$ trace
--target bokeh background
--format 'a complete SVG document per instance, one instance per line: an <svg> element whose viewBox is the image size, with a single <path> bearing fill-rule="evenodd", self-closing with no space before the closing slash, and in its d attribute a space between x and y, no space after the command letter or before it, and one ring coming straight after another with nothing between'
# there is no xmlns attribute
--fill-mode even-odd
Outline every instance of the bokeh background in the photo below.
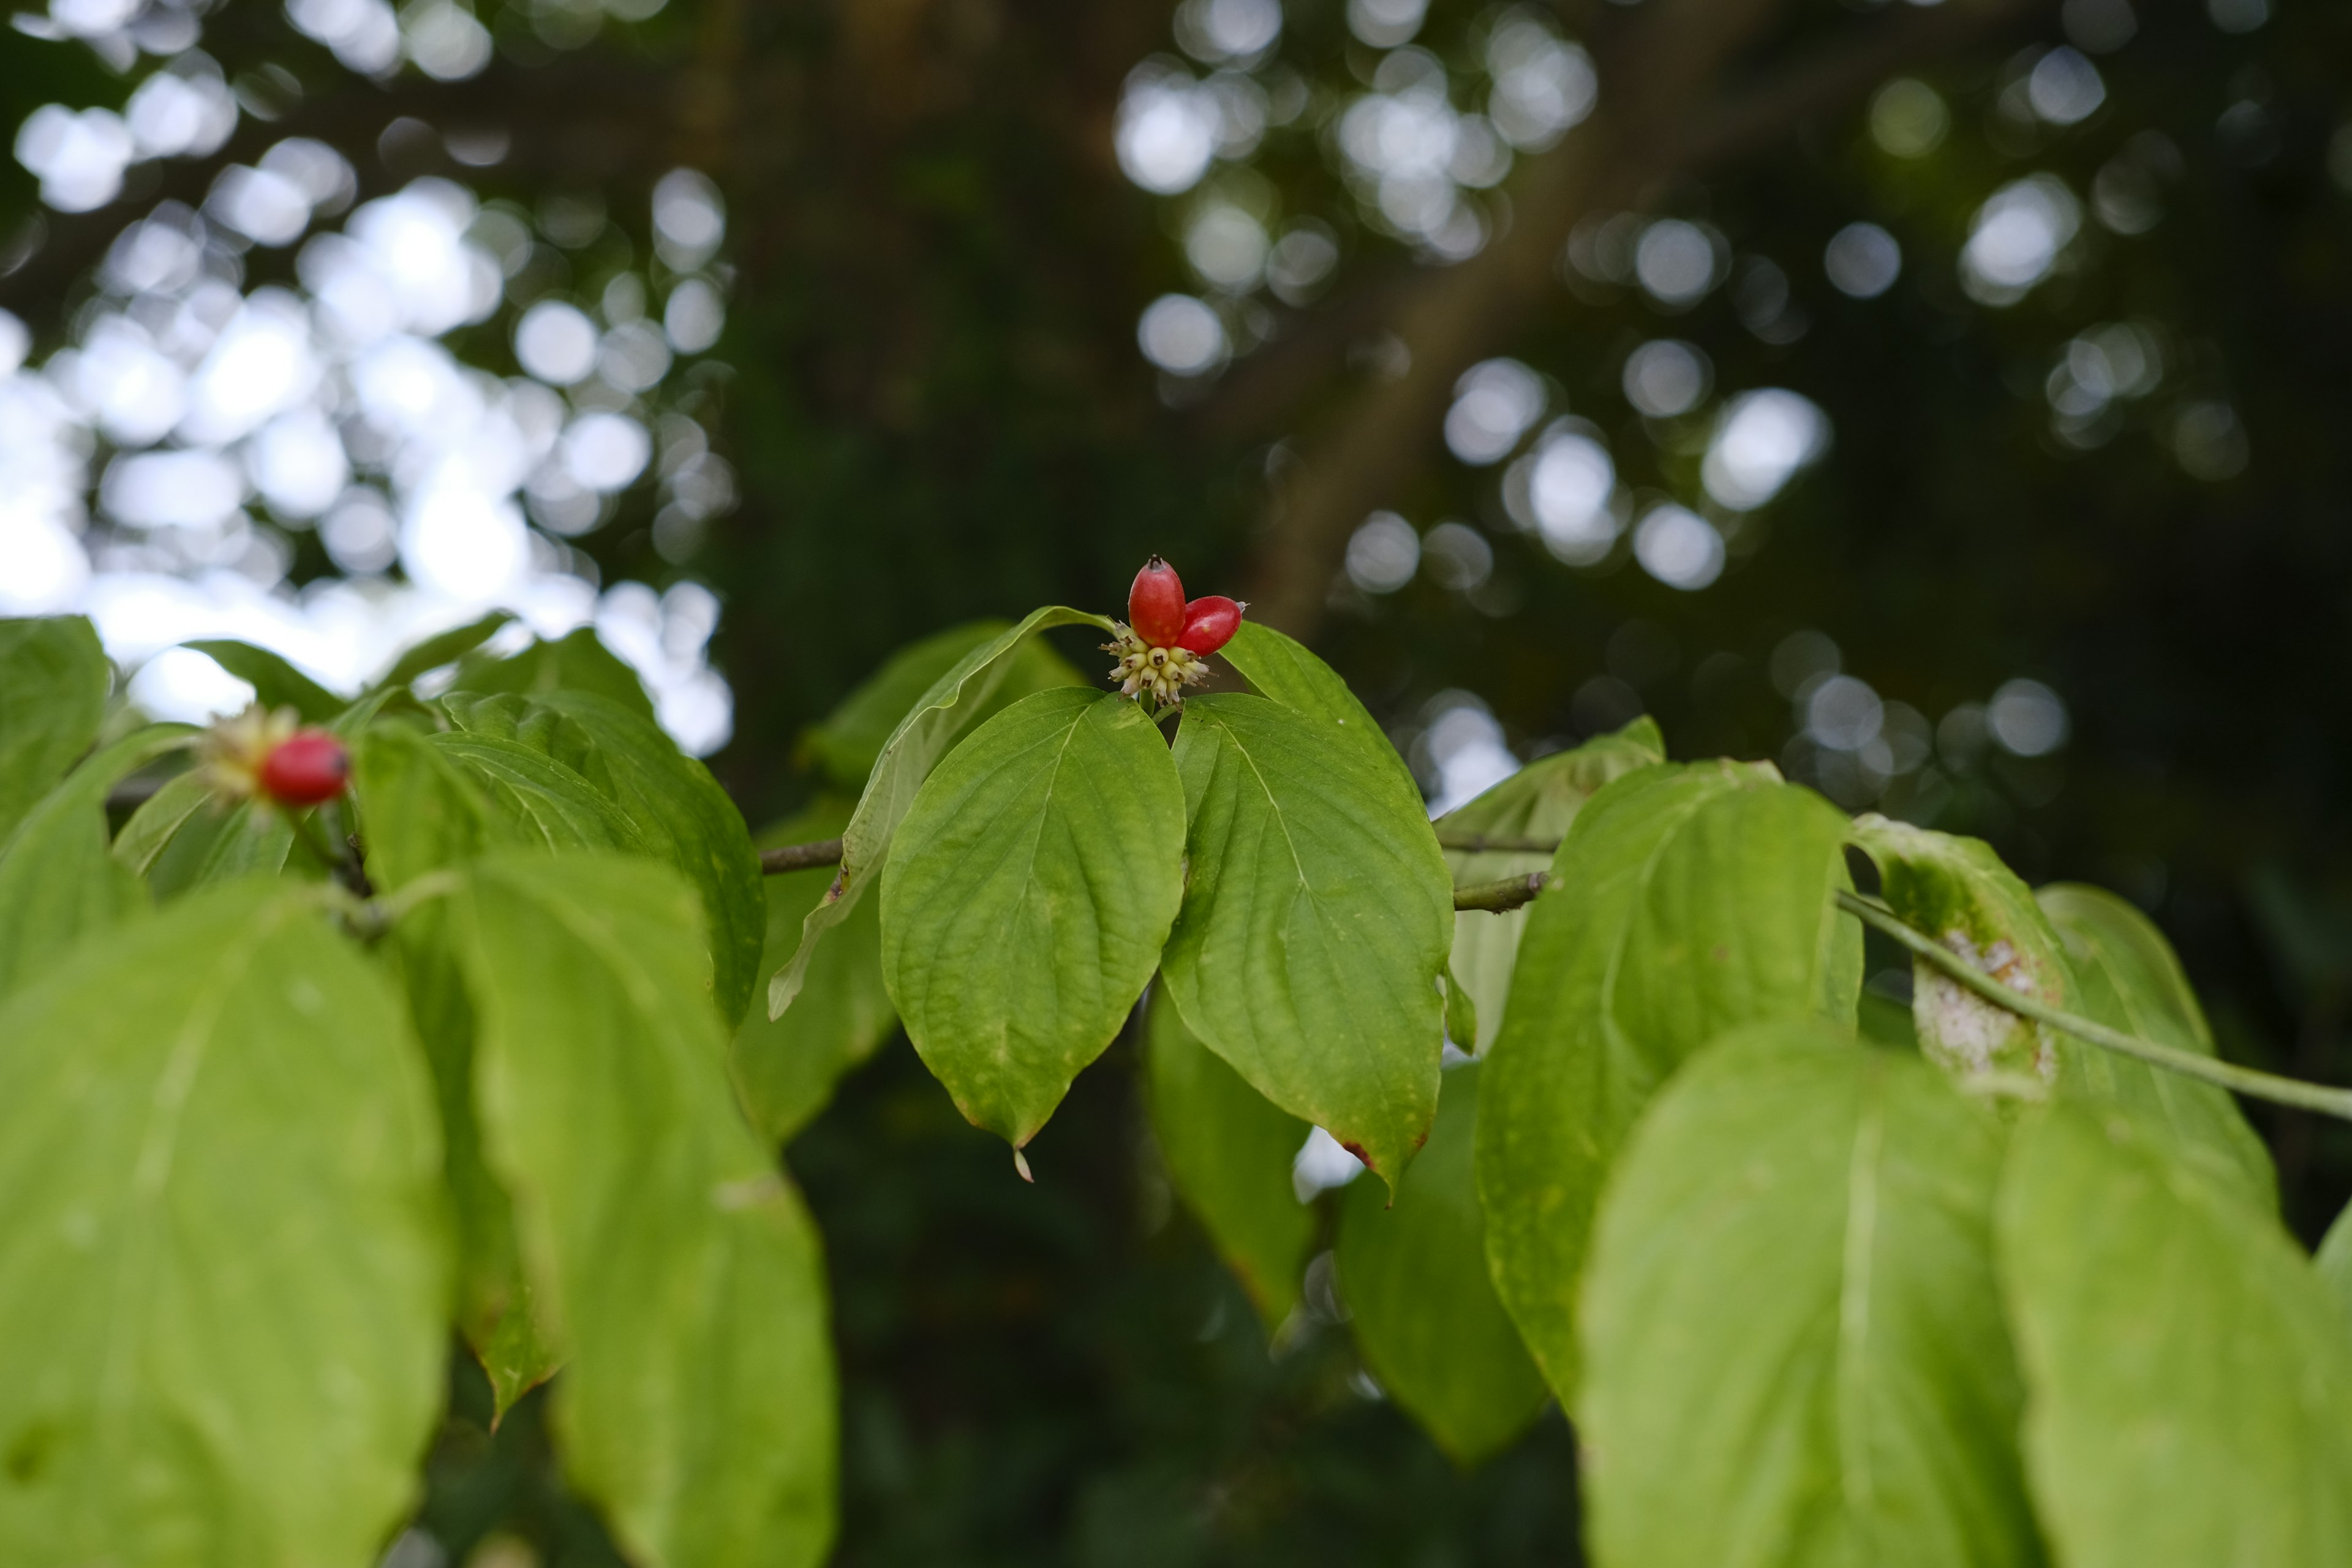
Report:
<svg viewBox="0 0 2352 1568"><path fill-rule="evenodd" d="M412 637L505 605L543 637L590 625L642 675L667 726L765 823L808 796L797 740L892 648L949 624L1057 600L1110 611L1150 551L1324 651L1386 722L1437 805L1456 804L1528 759L1652 712L1677 754L1767 756L1844 805L1988 837L2027 879L2098 881L2150 910L2179 947L2231 1058L2349 1082L2352 581L2352 8L2314 0L48 0L0 39L0 614L90 613L148 711L197 718L246 694L184 638L247 637L350 690ZM884 1051L788 1152L828 1236L845 1375L845 1563L1572 1563L1572 1437L1558 1415L1476 1474L1457 1474L1358 1370L1326 1268L1274 1349L1168 1193L1138 1111L1130 1046L1116 1046L1034 1146L1029 1189L898 1046ZM460 1360L425 1512L390 1552L396 1568L614 1562L549 1465L536 1402L491 1434L485 1392ZM2315 1237L2352 1190L2352 1138L2261 1106L2293 1226Z"/></svg>

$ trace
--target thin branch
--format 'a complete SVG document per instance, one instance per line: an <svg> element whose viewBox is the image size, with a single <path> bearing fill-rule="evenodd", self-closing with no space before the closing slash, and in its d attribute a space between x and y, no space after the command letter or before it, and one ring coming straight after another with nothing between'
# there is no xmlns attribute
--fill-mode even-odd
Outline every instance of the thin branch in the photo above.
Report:
<svg viewBox="0 0 2352 1568"><path fill-rule="evenodd" d="M1959 984L1994 1005L2102 1047L2247 1096L2352 1121L2352 1090L2319 1085L2235 1066L2212 1058L2146 1040L2021 994L1902 921L1884 905L1842 889L1836 894L1839 906L1895 940Z"/></svg>
<svg viewBox="0 0 2352 1568"><path fill-rule="evenodd" d="M839 837L830 839L766 849L761 852L761 869L765 875L776 875L837 864L842 860L845 842Z"/></svg>
<svg viewBox="0 0 2352 1568"><path fill-rule="evenodd" d="M1547 873L1539 871L1454 889L1454 904L1457 911L1508 912L1530 902L1540 893L1550 879Z"/></svg>
<svg viewBox="0 0 2352 1568"><path fill-rule="evenodd" d="M1475 835L1439 835L1439 844L1444 850L1463 853L1524 853L1551 855L1559 849L1560 840Z"/></svg>

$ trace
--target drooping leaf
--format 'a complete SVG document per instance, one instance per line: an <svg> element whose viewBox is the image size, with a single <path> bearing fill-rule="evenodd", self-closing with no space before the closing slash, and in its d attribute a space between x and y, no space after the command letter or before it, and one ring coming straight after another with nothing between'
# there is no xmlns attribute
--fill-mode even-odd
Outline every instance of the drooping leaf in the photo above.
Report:
<svg viewBox="0 0 2352 1568"><path fill-rule="evenodd" d="M414 1500L417 1463L442 1401L448 1265L428 1089L397 998L375 970L331 930L314 893L258 879L210 890L81 948L0 1013L0 1560L14 1563L139 1563L186 1568L369 1568Z"/></svg>
<svg viewBox="0 0 2352 1568"><path fill-rule="evenodd" d="M1590 1542L1598 1563L1657 1568L1799 1568L1902 1563L1907 1568L1992 1568L2042 1561L2015 1442L2022 1395L1993 1269L1992 1213L2003 1145L1998 1121L1913 1055L1861 1045L1827 1024L1802 1021L1741 1031L1711 1047L1665 1088L1622 1154L1599 1219L1584 1289L1584 1382L1577 1418L1589 1453Z"/></svg>
<svg viewBox="0 0 2352 1568"><path fill-rule="evenodd" d="M583 626L559 638L537 641L509 657L497 657L478 647L460 658L450 689L478 694L510 692L541 696L562 690L590 692L615 702L650 721L656 717L653 704L635 671L604 646L590 627Z"/></svg>
<svg viewBox="0 0 2352 1568"><path fill-rule="evenodd" d="M2338 1568L2352 1562L2352 1333L2315 1269L2278 1224L2153 1135L2148 1120L2110 1108L2060 1100L2029 1121L2015 1140L2000 1191L1996 1226L1999 1268L2028 1393L2023 1438L2030 1485L2056 1559L2073 1568L2140 1568L2152 1563L2294 1563L2299 1568Z"/></svg>
<svg viewBox="0 0 2352 1568"><path fill-rule="evenodd" d="M110 668L93 627L86 617L0 619L0 845L5 845L20 820L94 742L100 731L111 679Z"/></svg>
<svg viewBox="0 0 2352 1568"><path fill-rule="evenodd" d="M403 687L428 672L452 663L475 650L516 618L506 610L493 610L478 619L425 638L404 650L374 685L375 689Z"/></svg>
<svg viewBox="0 0 2352 1568"><path fill-rule="evenodd" d="M2069 964L2074 1010L2127 1033L2207 1057L2216 1054L2210 1027L2174 952L2154 922L2126 900L2093 886L2063 884L2038 889L2035 898L2061 938ZM2265 1213L2276 1213L2276 1176L2267 1151L2226 1090L2062 1036L2060 1091L2128 1106L2167 1127L2173 1145Z"/></svg>
<svg viewBox="0 0 2352 1568"><path fill-rule="evenodd" d="M964 654L929 686L898 722L873 765L844 836L844 858L824 899L805 917L802 937L791 961L772 976L768 996L770 1017L780 1016L801 989L816 946L828 930L845 921L879 877L892 837L934 764L970 730L1011 675L1015 656L1035 631L1084 624L1109 632L1109 620L1062 606L1041 608Z"/></svg>
<svg viewBox="0 0 2352 1568"><path fill-rule="evenodd" d="M815 952L802 996L780 1017L771 1020L761 1007L749 1008L733 1038L730 1064L738 1092L755 1128L772 1143L787 1142L829 1102L838 1079L868 1058L898 1025L882 969L880 899L861 900L840 929ZM765 878L767 929L761 972L772 972L789 958L800 937L803 921L831 883L835 868L824 866ZM838 837L847 824L853 802L832 796L758 836L761 847L813 842Z"/></svg>
<svg viewBox="0 0 2352 1568"><path fill-rule="evenodd" d="M1480 1037L1481 1026L1477 1005L1469 989L1454 971L1450 963L1444 975L1444 1023L1447 1037L1458 1049L1470 1050ZM1458 915L1456 950L1460 948Z"/></svg>
<svg viewBox="0 0 2352 1568"><path fill-rule="evenodd" d="M1184 791L1160 731L1139 705L1110 693L1066 686L1024 698L973 731L929 775L892 842L881 889L883 963L891 995L913 1045L969 1120L1022 1147L1047 1120L1075 1078L1115 1037L1154 970L1183 893Z"/></svg>
<svg viewBox="0 0 2352 1568"><path fill-rule="evenodd" d="M232 676L255 687L256 701L271 710L291 707L306 723L323 725L347 707L347 700L327 689L280 655L249 643L233 639L198 639L183 645L212 658Z"/></svg>
<svg viewBox="0 0 2352 1568"><path fill-rule="evenodd" d="M481 699L453 696L442 703L455 722L469 733L501 736L548 753L604 789L635 827L649 851L669 860L698 888L713 939L714 997L723 1020L731 1027L745 1013L756 985L765 930L765 896L758 860L740 814L705 766L684 754L656 723L593 692L561 690L532 695Z"/></svg>
<svg viewBox="0 0 2352 1568"><path fill-rule="evenodd" d="M1559 843L1586 799L1617 776L1664 760L1664 744L1654 721L1645 717L1580 746L1536 760L1471 801L1437 819L1434 826L1443 842L1475 838ZM1507 999L1510 977L1529 910L1524 908L1499 913L1468 911L1457 921L1451 965L1476 1012L1479 1030L1475 1041L1454 1036L1457 1046L1482 1054L1499 1032ZM1553 852L1446 849L1445 858L1456 887L1465 887L1546 870Z"/></svg>
<svg viewBox="0 0 2352 1568"><path fill-rule="evenodd" d="M1214 694L1188 700L1174 752L1191 818L1184 902L1161 961L1169 992L1192 1032L1278 1106L1328 1130L1393 1187L1434 1117L1444 1033L1438 981L1454 925L1450 880L1414 790L1333 719L1247 694Z"/></svg>
<svg viewBox="0 0 2352 1568"><path fill-rule="evenodd" d="M1572 1401L1578 1377L1575 1294L1603 1180L1618 1148L1650 1099L1688 1056L1727 1029L1753 1023L1824 1016L1851 1028L1863 962L1859 923L1836 912L1832 895L1848 884L1842 847L1847 819L1816 795L1784 784L1769 765L1718 762L1639 769L1601 788L1580 812L1553 865L1555 885L1533 904L1503 1026L1490 1050L1476 1158L1490 1262L1499 1294L1556 1393Z"/></svg>
<svg viewBox="0 0 2352 1568"><path fill-rule="evenodd" d="M36 804L0 848L0 997L37 979L79 940L119 922L146 907L147 889L110 857L104 805L108 794L117 782L162 753L187 744L193 731L184 725L156 726L137 731L87 759Z"/></svg>
<svg viewBox="0 0 2352 1568"><path fill-rule="evenodd" d="M2352 1327L2352 1205L2347 1205L2347 1208L2329 1227L2315 1258L2316 1270L2346 1317L2347 1327Z"/></svg>
<svg viewBox="0 0 2352 1568"><path fill-rule="evenodd" d="M1315 1238L1315 1211L1297 1200L1292 1184L1293 1163L1310 1130L1307 1123L1275 1106L1187 1031L1176 1010L1161 994L1151 1001L1145 1065L1153 1131L1176 1192L1200 1221L1216 1249L1254 1304L1269 1336L1276 1332L1299 1303L1302 1280Z"/></svg>
<svg viewBox="0 0 2352 1568"><path fill-rule="evenodd" d="M477 861L458 899L459 949L477 1021L476 1089L486 1151L512 1194L538 1321L547 1324L565 1359L552 1415L570 1478L602 1508L623 1548L647 1568L821 1562L833 1534L835 1415L822 1267L813 1229L795 1196L736 1109L724 1077L725 1034L704 1002L700 900L674 870L654 860L580 854L544 858L505 853Z"/></svg>
<svg viewBox="0 0 2352 1568"><path fill-rule="evenodd" d="M1385 1190L1359 1180L1342 1193L1335 1249L1339 1283L1360 1352L1375 1378L1459 1466L1473 1467L1514 1441L1549 1400L1549 1391L1495 1292L1486 1265L1483 1216L1473 1168L1480 1069L1476 1064L1460 1064L1446 1072L1429 1143L1405 1173L1391 1205Z"/></svg>
<svg viewBox="0 0 2352 1568"><path fill-rule="evenodd" d="M801 763L818 771L832 787L854 795L864 787L877 758L902 719L961 658L999 637L1012 623L992 617L946 628L898 651L819 723L803 734L797 751ZM974 726L1012 702L1053 687L1088 684L1083 676L1043 640L1027 640L1012 654L1003 679L992 695L973 709L970 723Z"/></svg>
<svg viewBox="0 0 2352 1568"><path fill-rule="evenodd" d="M1900 919L2012 989L2053 1006L2070 1005L2063 946L2032 894L1984 842L1920 828L1873 814L1855 820L1852 839L1878 865L1885 900ZM2027 1089L2058 1080L2063 1048L2054 1032L1977 995L1924 960L1914 960L1914 1020L1923 1052L1956 1075L2009 1081Z"/></svg>

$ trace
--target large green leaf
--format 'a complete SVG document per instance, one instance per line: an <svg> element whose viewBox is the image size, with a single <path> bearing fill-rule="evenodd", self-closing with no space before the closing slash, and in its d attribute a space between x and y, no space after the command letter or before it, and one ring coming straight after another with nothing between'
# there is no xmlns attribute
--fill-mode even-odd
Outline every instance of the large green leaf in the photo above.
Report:
<svg viewBox="0 0 2352 1568"><path fill-rule="evenodd" d="M1335 1247L1339 1283L1360 1352L1375 1378L1459 1465L1473 1466L1510 1444L1541 1411L1550 1394L1493 1289L1486 1265L1483 1217L1473 1168L1480 1067L1464 1063L1444 1073L1438 1113L1427 1145L1405 1173L1391 1205L1384 1190L1359 1180L1342 1194Z"/></svg>
<svg viewBox="0 0 2352 1568"><path fill-rule="evenodd" d="M937 678L898 721L870 770L853 816L844 833L844 856L825 898L805 917L801 941L792 958L771 980L768 997L770 1016L780 1016L801 991L815 948L826 931L846 919L880 875L893 837L933 766L976 723L1012 674L1019 651L1035 631L1084 624L1109 632L1108 618L1055 605L1037 610L966 653Z"/></svg>
<svg viewBox="0 0 2352 1568"><path fill-rule="evenodd" d="M608 792L636 828L649 851L668 859L699 889L712 938L713 993L722 1018L730 1027L744 1015L757 984L766 921L761 868L740 813L702 763L686 756L656 723L596 693L559 689L529 697L446 698L442 705L461 730L504 737L547 752Z"/></svg>
<svg viewBox="0 0 2352 1568"><path fill-rule="evenodd" d="M448 1266L428 1089L396 994L324 920L317 892L256 879L205 892L83 948L0 1011L0 1561L26 1564L138 1563L142 1568L368 1568L414 1500L416 1466L442 1402Z"/></svg>
<svg viewBox="0 0 2352 1568"><path fill-rule="evenodd" d="M2063 884L2037 889L2035 898L2060 936L2069 963L2074 1009L2099 1022L2156 1042L2208 1056L2215 1055L2213 1040L2200 1006L2170 946L2152 921L2126 900L2095 887ZM2267 1214L2276 1212L2276 1176L2266 1149L2226 1090L2062 1036L2060 1090L2131 1107L2166 1128L2175 1147Z"/></svg>
<svg viewBox="0 0 2352 1568"><path fill-rule="evenodd" d="M510 657L497 657L479 647L460 658L450 689L480 694L511 692L542 696L561 690L591 692L618 703L649 721L656 718L654 706L635 671L599 642L591 627L583 626L557 639L536 641Z"/></svg>
<svg viewBox="0 0 2352 1568"><path fill-rule="evenodd" d="M1783 784L1769 765L1717 762L1638 769L1603 787L1580 810L1554 862L1555 886L1536 900L1517 963L1504 1025L1490 1051L1476 1159L1490 1263L1499 1293L1555 1391L1571 1401L1578 1375L1575 1297L1601 1187L1615 1152L1653 1094L1688 1056L1726 1030L1751 1023L1825 1016L1852 1026L1863 959L1858 922L1836 913L1832 895L1848 884L1842 847L1847 819L1815 795Z"/></svg>
<svg viewBox="0 0 2352 1568"><path fill-rule="evenodd" d="M1803 1021L1743 1031L1712 1047L1664 1090L1621 1157L1598 1222L1584 1291L1584 1384L1577 1417L1589 1453L1590 1543L1600 1564L1643 1568L1991 1568L2042 1561L2015 1442L2022 1395L1993 1271L1992 1214L2002 1149L1999 1122L1915 1056L1862 1045L1825 1024Z"/></svg>
<svg viewBox="0 0 2352 1568"><path fill-rule="evenodd" d="M1952 836L1871 815L1853 823L1853 839L1878 866L1885 900L1898 917L2011 988L2053 1006L2070 1005L2064 945L2030 891L1982 840ZM1915 1023L1923 1052L1955 1074L2011 1085L2030 1093L2059 1079L2063 1047L2055 1032L1984 1000L1923 959L1913 961Z"/></svg>
<svg viewBox="0 0 2352 1568"><path fill-rule="evenodd" d="M293 708L306 723L324 724L347 707L347 700L326 689L278 654L249 643L232 639L198 639L184 646L210 657L230 675L255 687L256 700L268 709Z"/></svg>
<svg viewBox="0 0 2352 1568"><path fill-rule="evenodd" d="M182 725L147 727L112 743L86 760L37 803L0 848L0 997L34 980L78 941L145 908L148 891L134 875L110 858L105 808L107 795L118 781L163 752L187 744L194 731Z"/></svg>
<svg viewBox="0 0 2352 1568"><path fill-rule="evenodd" d="M1664 743L1654 721L1645 717L1579 747L1536 760L1433 824L1442 840L1455 841L1475 837L1550 843L1561 842L1585 799L1626 772L1664 761ZM1510 979L1529 910L1526 907L1498 913L1474 911L1458 918L1450 966L1476 1013L1476 1041L1456 1039L1463 1047L1483 1054L1499 1032L1507 1005ZM1554 852L1447 849L1444 856L1456 886L1470 886L1546 870Z"/></svg>
<svg viewBox="0 0 2352 1568"><path fill-rule="evenodd" d="M0 620L0 844L5 844L20 820L92 743L100 731L111 679L110 668L93 627L85 617Z"/></svg>
<svg viewBox="0 0 2352 1568"><path fill-rule="evenodd" d="M2029 1121L2015 1141L1998 1204L1997 1243L2001 1280L2029 1389L2023 1442L2035 1503L2057 1558L2070 1568L2145 1568L2148 1564L2294 1564L2296 1568L2339 1568L2352 1562L2352 1342L2340 1307L2281 1226L2173 1152L2140 1117L2060 1100Z"/></svg>
<svg viewBox="0 0 2352 1568"><path fill-rule="evenodd" d="M1182 897L1185 795L1160 730L1136 702L1087 688L1063 687L1024 698L977 729L931 773L892 842L881 889L884 971L895 1005L914 1046L969 1120L1023 1147L1051 1115L1076 1075L1110 1043L1150 977Z"/></svg>
<svg viewBox="0 0 2352 1568"><path fill-rule="evenodd" d="M763 1008L750 1008L737 1028L730 1064L739 1094L755 1128L775 1143L788 1141L826 1105L840 1077L868 1058L898 1025L881 964L880 900L860 900L841 929L815 951L802 995L782 1016L771 1020ZM803 921L829 888L835 869L824 866L765 878L767 927L761 970L769 973L787 960L799 941ZM830 796L758 837L762 848L837 837L847 824L853 802Z"/></svg>
<svg viewBox="0 0 2352 1568"><path fill-rule="evenodd" d="M1391 786L1419 803L1421 795L1411 773L1381 728L1335 670L1296 640L1264 625L1244 621L1221 653L1257 695L1326 721L1332 736L1360 750Z"/></svg>
<svg viewBox="0 0 2352 1568"><path fill-rule="evenodd" d="M1315 1213L1294 1195L1293 1163L1310 1130L1307 1123L1278 1109L1191 1035L1164 994L1156 994L1150 1006L1145 1068L1153 1131L1175 1190L1201 1222L1218 1253L1239 1280L1271 1336L1298 1306L1303 1278L1315 1238Z"/></svg>
<svg viewBox="0 0 2352 1568"><path fill-rule="evenodd" d="M900 722L933 685L968 653L997 639L1012 623L992 618L966 623L937 632L895 653L877 672L852 691L825 720L803 733L798 750L801 763L818 771L834 788L853 794L862 790L880 753ZM1048 645L1034 639L1022 642L1010 657L1003 679L990 698L973 709L970 723L975 725L1013 701L1055 687L1087 684L1083 676Z"/></svg>
<svg viewBox="0 0 2352 1568"><path fill-rule="evenodd" d="M553 1415L567 1472L602 1507L618 1540L643 1568L722 1568L817 1563L833 1533L835 1414L822 1267L814 1230L793 1194L736 1109L724 1077L725 1034L703 1001L702 908L693 889L667 865L626 857L495 855L478 861L458 899L459 945L478 1024L475 1079L485 1148L511 1193L538 1310L565 1355Z"/></svg>
<svg viewBox="0 0 2352 1568"><path fill-rule="evenodd" d="M1415 792L1335 719L1246 694L1212 694L1189 700L1174 752L1191 817L1184 902L1161 962L1169 993L1191 1030L1276 1104L1328 1130L1392 1187L1429 1130L1436 1107L1443 1032L1438 979L1454 934L1451 882Z"/></svg>

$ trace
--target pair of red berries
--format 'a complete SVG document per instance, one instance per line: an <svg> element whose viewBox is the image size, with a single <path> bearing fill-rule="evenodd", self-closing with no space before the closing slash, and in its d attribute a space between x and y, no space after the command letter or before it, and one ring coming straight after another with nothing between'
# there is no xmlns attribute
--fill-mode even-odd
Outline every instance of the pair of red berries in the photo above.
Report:
<svg viewBox="0 0 2352 1568"><path fill-rule="evenodd" d="M1226 596L1208 595L1187 602L1178 573L1154 554L1134 579L1129 600L1129 623L1147 647L1178 647L1202 657L1217 651L1234 635L1245 606Z"/></svg>

